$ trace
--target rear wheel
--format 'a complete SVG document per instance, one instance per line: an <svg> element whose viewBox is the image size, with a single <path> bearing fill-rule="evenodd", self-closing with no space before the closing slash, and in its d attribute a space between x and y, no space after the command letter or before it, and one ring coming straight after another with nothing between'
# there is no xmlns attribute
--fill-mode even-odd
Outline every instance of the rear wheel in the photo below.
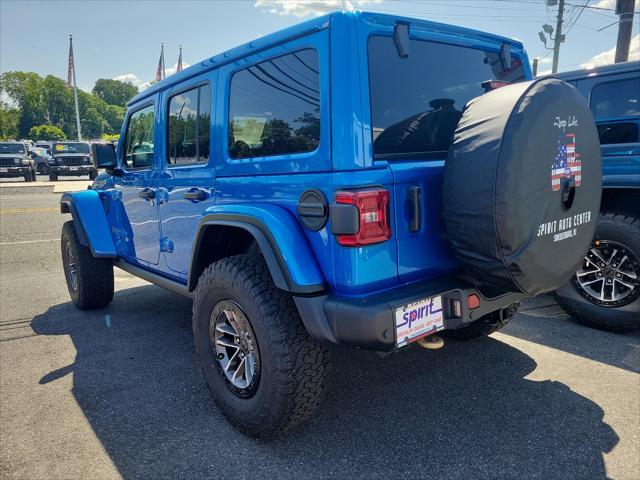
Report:
<svg viewBox="0 0 640 480"><path fill-rule="evenodd" d="M324 389L324 380L329 367L328 349L310 338L302 323L291 296L275 287L265 262L260 255L241 255L220 260L207 268L201 276L196 289L193 310L193 323L196 352L207 383L215 401L226 418L242 432L257 437L268 437L276 435L311 417L319 405Z"/></svg>
<svg viewBox="0 0 640 480"><path fill-rule="evenodd" d="M576 320L592 327L615 332L633 331L640 328L640 220L633 216L622 213L608 212L602 214L597 225L596 238L576 273L568 283L555 292L555 296L560 306Z"/></svg>
<svg viewBox="0 0 640 480"><path fill-rule="evenodd" d="M114 278L112 260L104 258L95 258L88 247L81 244L78 238L73 221L68 221L63 225L61 239L61 250L64 272L69 293L73 302L78 308L83 310L103 307L110 303L113 298L114 290Z"/></svg>

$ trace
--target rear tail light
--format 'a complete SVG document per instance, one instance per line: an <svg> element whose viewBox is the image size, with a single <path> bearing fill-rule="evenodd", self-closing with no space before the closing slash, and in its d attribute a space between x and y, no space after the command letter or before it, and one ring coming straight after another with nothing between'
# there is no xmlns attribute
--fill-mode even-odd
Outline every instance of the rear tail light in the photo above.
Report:
<svg viewBox="0 0 640 480"><path fill-rule="evenodd" d="M347 246L359 246L372 244L382 242L388 240L391 235L391 231L389 223L389 210L390 196L388 191L384 189L376 188L371 189L352 191L340 191L336 193L335 198L336 203L341 204L353 205L357 210L358 228L354 234L345 234L337 235L337 240L340 245Z"/></svg>

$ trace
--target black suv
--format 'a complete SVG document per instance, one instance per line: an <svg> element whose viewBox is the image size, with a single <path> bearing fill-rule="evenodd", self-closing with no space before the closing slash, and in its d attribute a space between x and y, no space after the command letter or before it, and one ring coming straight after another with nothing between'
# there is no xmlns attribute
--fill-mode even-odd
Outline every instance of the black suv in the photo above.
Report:
<svg viewBox="0 0 640 480"><path fill-rule="evenodd" d="M23 177L26 182L30 182L35 181L36 177L35 170L35 165L25 144L18 142L2 142L0 145L0 178L13 177Z"/></svg>
<svg viewBox="0 0 640 480"><path fill-rule="evenodd" d="M50 181L57 181L59 176L71 176L88 175L91 180L95 179L98 173L91 156L89 144L82 142L56 142L52 146L48 169Z"/></svg>

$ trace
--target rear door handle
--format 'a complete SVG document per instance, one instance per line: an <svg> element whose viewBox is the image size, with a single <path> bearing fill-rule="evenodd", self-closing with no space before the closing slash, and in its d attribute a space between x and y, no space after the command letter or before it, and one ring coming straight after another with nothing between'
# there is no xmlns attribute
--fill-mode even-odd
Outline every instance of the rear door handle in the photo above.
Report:
<svg viewBox="0 0 640 480"><path fill-rule="evenodd" d="M202 201L206 199L207 197L207 192L203 190L196 188L192 188L187 192L183 194L183 198L193 201Z"/></svg>
<svg viewBox="0 0 640 480"><path fill-rule="evenodd" d="M144 189L138 193L138 196L144 199L149 200L155 198L155 190L148 188Z"/></svg>

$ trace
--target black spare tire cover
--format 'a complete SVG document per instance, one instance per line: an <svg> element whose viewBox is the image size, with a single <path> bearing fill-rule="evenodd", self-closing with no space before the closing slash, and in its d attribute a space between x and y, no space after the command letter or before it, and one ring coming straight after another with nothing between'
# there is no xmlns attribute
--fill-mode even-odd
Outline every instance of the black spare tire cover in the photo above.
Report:
<svg viewBox="0 0 640 480"><path fill-rule="evenodd" d="M547 78L503 87L471 100L466 106L456 130L446 161L443 187L444 219L447 234L456 255L476 283L489 285L504 291L513 291L533 295L556 289L568 281L593 240L600 203L602 170L598 135L592 115L583 98L575 88L557 79Z"/></svg>

